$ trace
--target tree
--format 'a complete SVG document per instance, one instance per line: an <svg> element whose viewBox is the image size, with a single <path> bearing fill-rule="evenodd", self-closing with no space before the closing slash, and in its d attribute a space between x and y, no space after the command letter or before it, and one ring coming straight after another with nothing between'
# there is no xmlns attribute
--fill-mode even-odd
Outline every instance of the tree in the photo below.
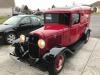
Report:
<svg viewBox="0 0 100 75"><path fill-rule="evenodd" d="M52 8L55 8L55 5L52 5Z"/></svg>
<svg viewBox="0 0 100 75"><path fill-rule="evenodd" d="M37 10L38 11L40 11L39 7Z"/></svg>
<svg viewBox="0 0 100 75"><path fill-rule="evenodd" d="M15 11L20 12L20 8L19 7L15 7Z"/></svg>
<svg viewBox="0 0 100 75"><path fill-rule="evenodd" d="M30 14L30 11L27 5L23 5L21 9L21 12L26 14Z"/></svg>
<svg viewBox="0 0 100 75"><path fill-rule="evenodd" d="M24 8L25 11L28 11L29 10L27 5L25 5Z"/></svg>
<svg viewBox="0 0 100 75"><path fill-rule="evenodd" d="M97 12L97 7L94 7L93 10L93 12Z"/></svg>

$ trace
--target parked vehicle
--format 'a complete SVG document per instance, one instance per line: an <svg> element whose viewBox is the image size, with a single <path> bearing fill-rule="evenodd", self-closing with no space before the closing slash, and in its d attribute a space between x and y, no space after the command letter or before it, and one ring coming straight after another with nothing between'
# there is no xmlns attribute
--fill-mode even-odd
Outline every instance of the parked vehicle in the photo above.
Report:
<svg viewBox="0 0 100 75"><path fill-rule="evenodd" d="M67 47L75 43L79 40L84 40L86 43L89 39L90 33L89 24L90 20L91 8L87 6L79 6L81 7L65 8L55 8L48 10L44 13L44 26L34 31L32 31L30 32L28 37L24 36L26 35L21 35L20 38L15 41L13 45L15 48L15 49L13 53L10 54L19 57L17 58L23 59L24 57L24 60L29 59L34 60L34 62L37 62L42 59L47 64L50 75L55 75L61 71L64 65L65 57L68 51L71 53L73 53L73 51Z"/></svg>
<svg viewBox="0 0 100 75"><path fill-rule="evenodd" d="M1 25L0 26L0 40L2 38L9 44L11 44L13 41L14 40L19 37L20 34L24 34L24 35L29 33L29 32L38 28L42 26L43 23L42 23L41 19L34 15L17 15L19 16L14 16L10 18Z"/></svg>

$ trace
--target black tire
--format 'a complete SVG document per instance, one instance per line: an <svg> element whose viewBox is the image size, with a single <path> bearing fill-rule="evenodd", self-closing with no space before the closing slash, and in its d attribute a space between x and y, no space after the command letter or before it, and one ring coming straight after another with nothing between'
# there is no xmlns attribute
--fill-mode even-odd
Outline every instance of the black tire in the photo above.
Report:
<svg viewBox="0 0 100 75"><path fill-rule="evenodd" d="M89 32L85 34L85 40L84 40L86 44L89 40L90 36L90 32Z"/></svg>
<svg viewBox="0 0 100 75"><path fill-rule="evenodd" d="M12 44L14 40L16 40L17 37L15 33L11 32L7 33L5 35L5 40L7 44Z"/></svg>
<svg viewBox="0 0 100 75"><path fill-rule="evenodd" d="M58 75L59 72L63 69L65 61L65 57L66 57L64 53L59 53L61 54L58 54L55 58L54 55L48 55L46 58L46 60L48 64L48 69L49 75ZM57 58L62 57L63 59L61 63L60 59ZM61 67L57 67L57 65L59 66ZM60 63L59 64L59 62L60 62Z"/></svg>
<svg viewBox="0 0 100 75"><path fill-rule="evenodd" d="M82 37L80 39L82 42L83 40L85 44L86 43L89 41L90 33L91 32L86 32L88 33L83 33Z"/></svg>

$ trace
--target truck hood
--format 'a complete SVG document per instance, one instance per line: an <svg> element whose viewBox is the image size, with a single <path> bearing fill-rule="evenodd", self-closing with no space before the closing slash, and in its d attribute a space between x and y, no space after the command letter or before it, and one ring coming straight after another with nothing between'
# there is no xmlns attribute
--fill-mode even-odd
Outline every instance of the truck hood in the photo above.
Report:
<svg viewBox="0 0 100 75"><path fill-rule="evenodd" d="M5 31L5 30L13 27L13 25L0 25L0 32Z"/></svg>
<svg viewBox="0 0 100 75"><path fill-rule="evenodd" d="M58 25L60 26L56 25L52 25L54 26L49 25L47 26L45 26L34 31L30 32L31 35L35 33L36 34L42 35L46 37L49 37L53 35L54 36L55 36L59 33L62 32L65 27L64 25Z"/></svg>

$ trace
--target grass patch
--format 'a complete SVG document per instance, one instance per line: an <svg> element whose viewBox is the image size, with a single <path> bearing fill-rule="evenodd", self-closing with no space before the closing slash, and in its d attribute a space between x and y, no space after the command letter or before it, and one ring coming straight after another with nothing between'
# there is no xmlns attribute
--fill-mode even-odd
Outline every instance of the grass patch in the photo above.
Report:
<svg viewBox="0 0 100 75"><path fill-rule="evenodd" d="M6 16L0 16L0 24L1 24L9 18Z"/></svg>
<svg viewBox="0 0 100 75"><path fill-rule="evenodd" d="M100 13L92 13L92 15L100 15Z"/></svg>

